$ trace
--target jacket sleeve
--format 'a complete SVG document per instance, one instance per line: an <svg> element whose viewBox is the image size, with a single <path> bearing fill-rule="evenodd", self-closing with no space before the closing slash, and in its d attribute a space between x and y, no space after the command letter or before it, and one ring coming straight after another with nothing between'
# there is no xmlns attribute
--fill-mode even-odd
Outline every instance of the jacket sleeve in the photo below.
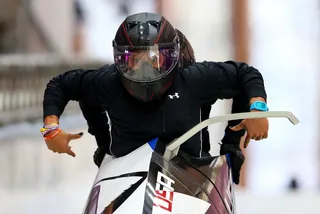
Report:
<svg viewBox="0 0 320 214"><path fill-rule="evenodd" d="M223 62L205 62L207 61L190 66L182 71L183 78L186 83L195 96L199 99L201 103L209 103L217 99L231 99L243 92L248 101L254 97L263 97L265 100L267 97L264 85L263 77L259 71L245 63L231 61Z"/></svg>
<svg viewBox="0 0 320 214"><path fill-rule="evenodd" d="M43 107L43 116L44 118L49 115L55 115L60 117L69 101L72 100L76 101L83 100L91 105L97 105L101 106L102 104L107 105L107 96L108 94L104 86L107 80L107 72L104 72L92 70L86 70L78 69L74 70L68 71L57 76L50 80L46 87L44 94Z"/></svg>
<svg viewBox="0 0 320 214"><path fill-rule="evenodd" d="M95 136L98 146L99 147L105 147L109 148L109 145L111 141L111 135L109 123L109 119L104 108L101 106L92 106L83 102L84 101L79 101L79 105L82 111L82 113L87 122L88 126L88 132L93 135Z"/></svg>

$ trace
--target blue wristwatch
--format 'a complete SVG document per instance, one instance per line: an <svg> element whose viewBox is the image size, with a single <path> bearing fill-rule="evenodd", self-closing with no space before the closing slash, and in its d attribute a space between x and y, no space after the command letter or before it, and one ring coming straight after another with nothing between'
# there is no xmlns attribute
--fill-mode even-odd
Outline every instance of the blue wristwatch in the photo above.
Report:
<svg viewBox="0 0 320 214"><path fill-rule="evenodd" d="M264 111L268 111L269 110L266 103L261 101L255 101L255 102L251 104L250 108L250 112L252 110Z"/></svg>

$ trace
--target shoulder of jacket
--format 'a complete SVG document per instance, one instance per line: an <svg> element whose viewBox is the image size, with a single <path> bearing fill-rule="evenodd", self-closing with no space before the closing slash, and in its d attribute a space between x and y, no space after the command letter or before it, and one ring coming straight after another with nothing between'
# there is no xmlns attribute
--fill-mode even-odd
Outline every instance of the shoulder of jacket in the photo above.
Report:
<svg viewBox="0 0 320 214"><path fill-rule="evenodd" d="M207 61L202 61L204 62L197 62L192 65L190 65L184 68L181 68L180 73L182 73L182 75L189 73L198 72L205 68L209 66Z"/></svg>
<svg viewBox="0 0 320 214"><path fill-rule="evenodd" d="M108 65L109 64L105 65L104 65L98 68L84 69L77 69L80 70L85 71L87 73L91 73L91 75L96 75L100 76L102 75L106 77L109 76L111 77L116 76L117 72L116 67L115 68L114 64Z"/></svg>
<svg viewBox="0 0 320 214"><path fill-rule="evenodd" d="M106 64L98 68L92 69L86 69L90 72L100 72L115 73L117 71L115 65L113 64Z"/></svg>

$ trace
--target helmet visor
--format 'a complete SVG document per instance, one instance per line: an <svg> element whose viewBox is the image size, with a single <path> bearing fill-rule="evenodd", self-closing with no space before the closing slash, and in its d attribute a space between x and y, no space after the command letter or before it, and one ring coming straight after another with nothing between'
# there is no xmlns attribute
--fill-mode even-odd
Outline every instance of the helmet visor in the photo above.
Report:
<svg viewBox="0 0 320 214"><path fill-rule="evenodd" d="M178 62L180 50L179 42L177 37L172 43L164 44L156 44L152 46L142 46L136 47L124 46L120 46L114 45L114 58L115 64L123 76L133 81L138 82L151 82L160 79L165 76L172 71Z"/></svg>

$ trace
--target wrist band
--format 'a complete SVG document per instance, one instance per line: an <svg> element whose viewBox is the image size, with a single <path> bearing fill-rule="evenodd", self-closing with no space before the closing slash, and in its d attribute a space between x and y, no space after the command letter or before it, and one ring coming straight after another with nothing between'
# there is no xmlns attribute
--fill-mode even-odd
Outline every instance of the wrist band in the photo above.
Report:
<svg viewBox="0 0 320 214"><path fill-rule="evenodd" d="M43 128L40 129L41 134L42 134L45 139L46 140L50 139L56 136L61 130L59 126L59 124L55 123L51 123L53 124L44 125Z"/></svg>
<svg viewBox="0 0 320 214"><path fill-rule="evenodd" d="M44 136L43 136L45 140L48 140L53 138L62 131L61 130L60 128L54 130L48 134Z"/></svg>

